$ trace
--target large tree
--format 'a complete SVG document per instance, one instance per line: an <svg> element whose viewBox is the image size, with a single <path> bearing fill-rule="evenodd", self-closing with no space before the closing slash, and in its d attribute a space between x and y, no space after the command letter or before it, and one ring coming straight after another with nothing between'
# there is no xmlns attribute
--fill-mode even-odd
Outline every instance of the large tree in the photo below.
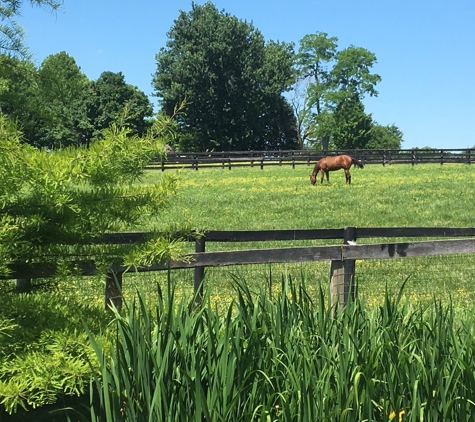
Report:
<svg viewBox="0 0 475 422"><path fill-rule="evenodd" d="M126 83L122 72L115 73L107 71L102 73L98 79L92 82L91 89L91 95L87 98L88 117L93 131L85 136L90 140L95 140L101 137L102 130L110 126L110 124L120 118L125 118L129 129L131 133L141 136L146 133L150 125L150 119L153 115L153 108L151 103L147 96L135 86Z"/></svg>
<svg viewBox="0 0 475 422"><path fill-rule="evenodd" d="M403 141L403 134L401 130L394 124L384 126L374 122L370 135L370 139L366 147L369 149L400 149Z"/></svg>
<svg viewBox="0 0 475 422"><path fill-rule="evenodd" d="M351 46L340 51L337 50L337 37L328 37L327 33L320 32L315 34L307 35L300 41L300 47L295 61L299 81L306 80L308 85L304 98L305 107L299 109L298 119L302 132L301 136L311 142L320 144L324 150L328 149L331 140L342 143L349 148L364 147L369 139L366 135L368 123L372 117L364 112L363 98L367 95L377 96L376 85L381 79L379 75L370 73L371 68L376 62L376 56L364 48ZM339 126L343 123L347 126L344 130ZM347 115L348 121L344 122ZM351 131L352 126L356 131ZM346 137L343 142L342 136Z"/></svg>
<svg viewBox="0 0 475 422"><path fill-rule="evenodd" d="M24 133L33 145L45 146L55 148L72 145L79 146L84 142L84 134L92 127L87 118L85 99L89 97L90 87L90 81L81 71L75 60L65 52L48 56L41 65L38 71L38 89L39 101L43 110L41 126L31 133Z"/></svg>
<svg viewBox="0 0 475 422"><path fill-rule="evenodd" d="M340 102L333 113L333 127L331 127L332 141L332 147L339 149L365 149L371 139L371 132L373 123L371 115L365 114L364 105L355 94L355 97L345 99L344 101Z"/></svg>
<svg viewBox="0 0 475 422"><path fill-rule="evenodd" d="M293 46L285 43L271 42L266 43L263 36L253 25L217 9L211 2L201 5L193 4L190 12L181 11L169 32L167 46L156 55L157 69L153 79L153 84L164 111L170 116L177 104L186 99L187 106L180 118L180 148L187 150L204 150L208 149L233 150L292 148L296 146L295 120L288 113L289 107L282 94L289 86L292 80L292 68Z"/></svg>
<svg viewBox="0 0 475 422"><path fill-rule="evenodd" d="M37 122L42 119L41 115L43 108L39 102L38 97L38 85L37 70L34 64L30 61L21 59L3 54L0 54L0 111L16 121L21 128L27 138L37 127Z"/></svg>

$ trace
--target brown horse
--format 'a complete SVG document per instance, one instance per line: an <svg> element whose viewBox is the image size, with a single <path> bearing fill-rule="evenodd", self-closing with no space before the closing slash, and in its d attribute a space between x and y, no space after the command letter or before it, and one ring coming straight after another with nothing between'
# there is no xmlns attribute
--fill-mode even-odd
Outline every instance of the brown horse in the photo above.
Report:
<svg viewBox="0 0 475 422"><path fill-rule="evenodd" d="M327 181L329 184L329 172L341 169L344 169L346 177L346 183L351 185L351 176L349 170L352 165L358 166L360 168L364 168L363 163L355 158L348 155L339 155L335 156L326 156L320 159L316 164L310 178L311 185L315 185L318 172L321 171L321 185L323 182L325 174Z"/></svg>

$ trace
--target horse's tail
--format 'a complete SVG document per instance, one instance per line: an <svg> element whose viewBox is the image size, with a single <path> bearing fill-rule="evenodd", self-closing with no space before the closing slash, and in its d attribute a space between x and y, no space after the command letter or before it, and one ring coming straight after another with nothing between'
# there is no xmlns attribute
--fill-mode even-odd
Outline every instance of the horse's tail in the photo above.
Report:
<svg viewBox="0 0 475 422"><path fill-rule="evenodd" d="M354 157L351 157L352 161L352 164L355 166L357 166L362 169L363 167L364 169L364 164L359 160Z"/></svg>

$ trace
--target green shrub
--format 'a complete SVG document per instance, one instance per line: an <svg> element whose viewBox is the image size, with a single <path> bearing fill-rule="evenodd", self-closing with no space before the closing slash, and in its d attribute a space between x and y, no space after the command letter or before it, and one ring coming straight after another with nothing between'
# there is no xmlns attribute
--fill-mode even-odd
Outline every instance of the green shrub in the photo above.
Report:
<svg viewBox="0 0 475 422"><path fill-rule="evenodd" d="M64 300L61 295L52 293L14 294L2 291L2 308L0 316L0 404L7 413L15 413L21 408L29 410L57 402L59 398L67 396L79 396L86 392L90 383L91 369L89 363L94 353L87 335L84 330L83 321L86 321L93 332L106 331L106 325L110 317L105 311L92 307L78 299L74 301Z"/></svg>

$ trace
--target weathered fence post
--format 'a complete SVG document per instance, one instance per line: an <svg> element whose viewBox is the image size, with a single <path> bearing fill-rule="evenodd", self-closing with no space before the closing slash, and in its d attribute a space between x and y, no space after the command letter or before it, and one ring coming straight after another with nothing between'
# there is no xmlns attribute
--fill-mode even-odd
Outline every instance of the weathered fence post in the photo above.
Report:
<svg viewBox="0 0 475 422"><path fill-rule="evenodd" d="M355 284L354 280L355 268L355 260L340 260L336 261L331 261L330 276L330 285L331 305L334 313L337 310L342 309L347 304L349 295L353 300L355 297ZM356 227L345 227L343 240L345 245L355 244L356 240Z"/></svg>
<svg viewBox="0 0 475 422"><path fill-rule="evenodd" d="M106 274L105 297L105 309L109 309L112 304L120 311L122 307L122 286L123 272L114 272L112 271Z"/></svg>
<svg viewBox="0 0 475 422"><path fill-rule="evenodd" d="M204 267L194 267L194 291L197 302L201 302L203 295L203 285L204 271ZM195 240L195 253L205 252L205 237L201 237Z"/></svg>
<svg viewBox="0 0 475 422"><path fill-rule="evenodd" d="M19 292L26 293L31 291L32 289L31 278L19 278L21 279L16 279L16 291Z"/></svg>

